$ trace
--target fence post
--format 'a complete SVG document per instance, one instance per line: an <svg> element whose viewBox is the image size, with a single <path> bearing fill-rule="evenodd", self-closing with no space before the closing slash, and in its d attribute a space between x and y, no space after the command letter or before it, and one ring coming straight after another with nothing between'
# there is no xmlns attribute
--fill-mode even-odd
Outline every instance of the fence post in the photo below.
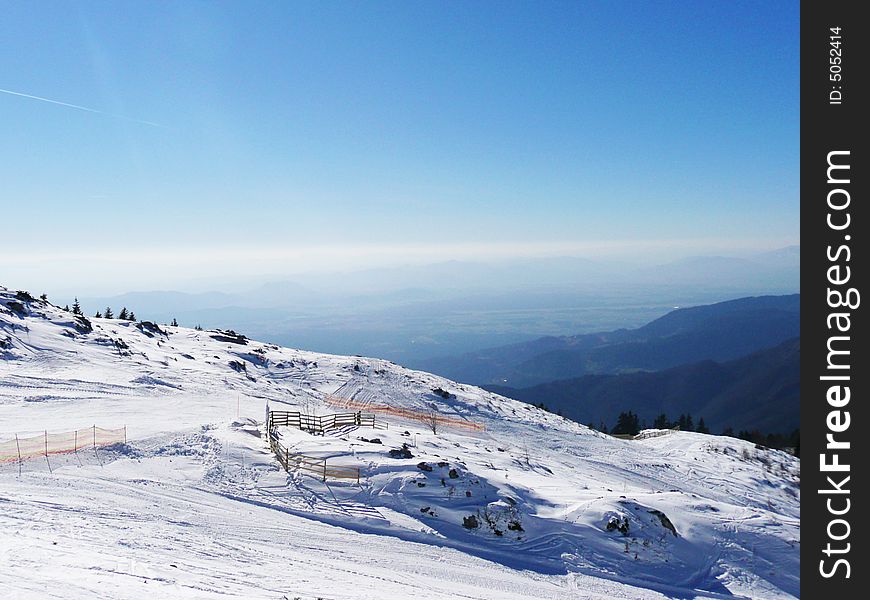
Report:
<svg viewBox="0 0 870 600"><path fill-rule="evenodd" d="M52 473L52 468L51 470L50 462L48 456L47 435L47 430L45 430L44 433L44 443L45 455L46 459L49 469L50 473Z"/></svg>
<svg viewBox="0 0 870 600"><path fill-rule="evenodd" d="M285 471L289 473L289 449L285 447Z"/></svg>
<svg viewBox="0 0 870 600"><path fill-rule="evenodd" d="M77 453L77 430L78 432L77 428L74 432L74 452Z"/></svg>
<svg viewBox="0 0 870 600"><path fill-rule="evenodd" d="M326 460L324 460L323 463L323 481L326 482L326 476L327 478L326 471Z"/></svg>
<svg viewBox="0 0 870 600"><path fill-rule="evenodd" d="M125 424L124 429L124 445L128 444L127 443L127 428Z"/></svg>
<svg viewBox="0 0 870 600"><path fill-rule="evenodd" d="M16 445L18 454L19 470L19 476L21 475L22 463L21 455L20 450L20 446L17 433L16 434Z"/></svg>
<svg viewBox="0 0 870 600"><path fill-rule="evenodd" d="M94 424L93 429L93 446L96 450L96 433L95 431L96 427Z"/></svg>

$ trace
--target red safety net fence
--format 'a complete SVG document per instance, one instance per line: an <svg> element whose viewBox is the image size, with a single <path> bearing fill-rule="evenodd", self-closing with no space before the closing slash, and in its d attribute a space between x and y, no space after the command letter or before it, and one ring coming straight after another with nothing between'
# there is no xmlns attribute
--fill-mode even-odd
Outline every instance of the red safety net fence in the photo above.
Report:
<svg viewBox="0 0 870 600"><path fill-rule="evenodd" d="M44 433L36 436L22 437L17 436L13 439L0 442L0 463L24 460L58 454L74 452L85 449L102 447L120 443L126 443L126 427L114 429L107 429L93 426L87 428L57 433Z"/></svg>
<svg viewBox="0 0 870 600"><path fill-rule="evenodd" d="M421 422L428 425L433 423L438 428L443 427L463 429L475 431L485 431L485 425L461 418L445 415L432 411L416 410L357 401L352 399L330 395L326 395L325 402L331 406L349 409L364 410L369 413L378 413Z"/></svg>

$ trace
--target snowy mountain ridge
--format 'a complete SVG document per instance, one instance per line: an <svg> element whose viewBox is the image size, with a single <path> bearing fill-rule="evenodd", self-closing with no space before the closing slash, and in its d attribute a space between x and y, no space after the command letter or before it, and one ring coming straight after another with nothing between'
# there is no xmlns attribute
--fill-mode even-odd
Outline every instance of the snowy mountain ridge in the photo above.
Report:
<svg viewBox="0 0 870 600"><path fill-rule="evenodd" d="M128 427L128 444L0 465L0 587L18 597L180 597L311 598L610 598L717 597L790 598L799 596L799 463L795 457L730 438L680 432L636 441L618 440L523 403L382 360L319 354L260 343L231 331L209 331L74 315L42 300L0 287L0 440L91 426ZM389 429L344 428L317 435L282 426L281 442L295 452L360 469L361 481L323 481L300 471L285 473L269 450L264 425L266 407L315 414L342 412L342 398L357 406L387 407L440 415L478 427L427 427L426 422L382 413Z"/></svg>

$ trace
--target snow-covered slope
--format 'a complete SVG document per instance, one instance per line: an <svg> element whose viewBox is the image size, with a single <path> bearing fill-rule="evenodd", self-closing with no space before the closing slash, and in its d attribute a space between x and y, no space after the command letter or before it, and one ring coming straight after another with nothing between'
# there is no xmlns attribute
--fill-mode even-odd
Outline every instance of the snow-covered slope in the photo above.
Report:
<svg viewBox="0 0 870 600"><path fill-rule="evenodd" d="M617 440L528 405L381 360L318 354L262 344L231 333L74 316L48 303L0 288L0 440L91 426L127 428L129 444L63 455L40 459L0 465L0 586L9 597L180 597L309 598L597 598L722 597L785 598L799 596L799 464L792 456L729 438L679 433L637 441ZM298 452L361 469L361 481L322 481L300 472L285 474L269 450L263 430L265 409L336 413L336 397L372 405L430 411L482 427L439 427L436 434L420 421L385 415L389 429L345 428L319 436L281 427L282 443Z"/></svg>

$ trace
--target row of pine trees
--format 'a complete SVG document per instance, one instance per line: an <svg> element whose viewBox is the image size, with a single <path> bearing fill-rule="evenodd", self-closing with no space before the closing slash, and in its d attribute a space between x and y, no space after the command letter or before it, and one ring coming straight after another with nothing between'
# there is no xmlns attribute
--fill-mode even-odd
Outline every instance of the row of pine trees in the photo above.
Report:
<svg viewBox="0 0 870 600"><path fill-rule="evenodd" d="M682 431L692 431L700 433L709 434L710 430L706 425L702 416L696 425L691 414L681 414L678 419L671 421L665 413L661 413L654 419L652 427L656 429L667 429L678 428ZM642 424L637 414L630 410L619 413L615 426L608 432L615 435L636 435L640 431L647 428L645 420ZM589 427L608 434L607 425L603 422L597 427L590 423Z"/></svg>
<svg viewBox="0 0 870 600"><path fill-rule="evenodd" d="M117 315L107 306L104 311L96 311L94 318L114 319L130 321L137 321L137 317L133 311L123 306ZM83 312L80 304L76 296L72 308L68 305L64 306L64 310L73 314L83 316ZM173 318L171 325L178 326L177 320ZM44 293L41 297L43 300L47 300L47 297Z"/></svg>
<svg viewBox="0 0 870 600"><path fill-rule="evenodd" d="M800 456L800 431L796 430L789 434L773 433L764 434L756 430L754 431L742 430L737 433L730 426L722 431L720 435L736 438L773 448L789 448L796 456ZM677 420L669 420L665 413L661 413L654 419L652 427L656 429L667 429L678 428L682 431L692 431L707 434L712 433L706 425L702 416L698 421L696 425L691 414L681 414ZM616 425L608 432L607 425L603 421L596 427L591 422L588 426L603 433L634 435L646 427L646 420L641 424L637 414L632 411L624 411L618 416Z"/></svg>

